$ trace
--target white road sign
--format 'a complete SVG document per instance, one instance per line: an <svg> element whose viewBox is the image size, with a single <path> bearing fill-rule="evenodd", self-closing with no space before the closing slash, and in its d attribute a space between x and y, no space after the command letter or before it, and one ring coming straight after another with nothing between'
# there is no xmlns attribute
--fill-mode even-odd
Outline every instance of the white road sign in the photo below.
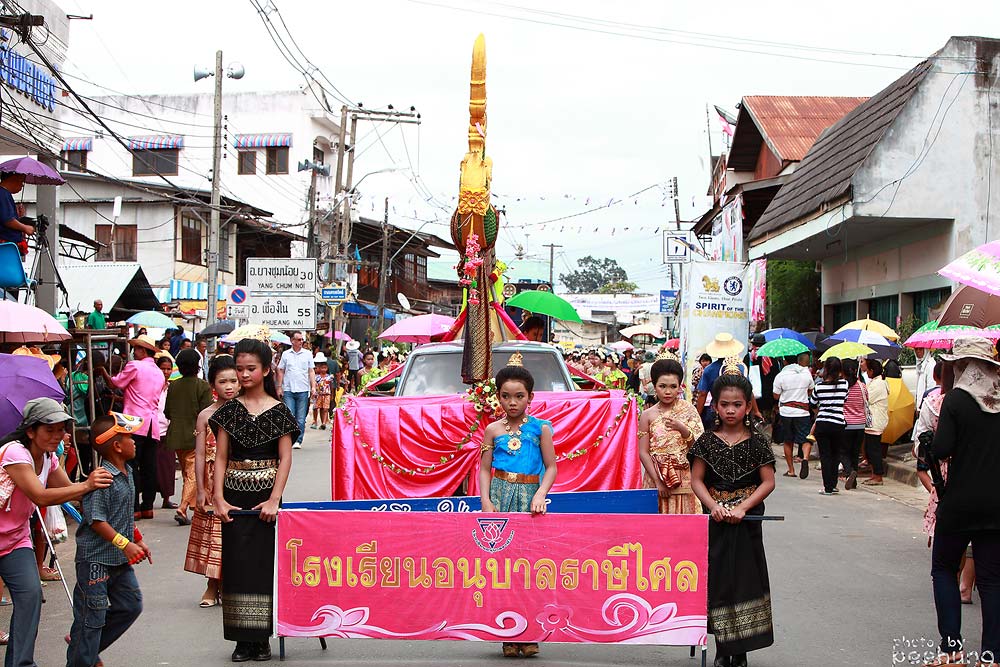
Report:
<svg viewBox="0 0 1000 667"><path fill-rule="evenodd" d="M250 307L246 304L227 304L227 319L234 320L241 319L245 320L249 318Z"/></svg>
<svg viewBox="0 0 1000 667"><path fill-rule="evenodd" d="M254 295L249 298L249 324L266 325L274 329L291 329L314 330L316 326L316 298L312 295L292 295L264 296Z"/></svg>
<svg viewBox="0 0 1000 667"><path fill-rule="evenodd" d="M251 296L263 294L275 294L288 295L293 294L312 295L316 292L317 270L317 260L313 258L246 258L246 283Z"/></svg>

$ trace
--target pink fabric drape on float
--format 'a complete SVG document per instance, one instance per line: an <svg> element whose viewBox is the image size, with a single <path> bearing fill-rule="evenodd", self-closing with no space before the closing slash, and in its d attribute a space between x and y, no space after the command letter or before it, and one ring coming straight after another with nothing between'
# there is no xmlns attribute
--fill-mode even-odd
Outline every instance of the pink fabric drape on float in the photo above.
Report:
<svg viewBox="0 0 1000 667"><path fill-rule="evenodd" d="M477 413L473 404L460 395L408 398L348 398L345 407L337 410L333 426L332 498L336 500L447 496L456 494L463 480L470 477L469 494L478 494L478 470L482 434L489 420ZM559 472L553 491L613 490L642 488L642 470L637 454L637 422L635 402L620 391L602 392L556 392L536 394L530 414L553 423L555 434L554 442Z"/></svg>

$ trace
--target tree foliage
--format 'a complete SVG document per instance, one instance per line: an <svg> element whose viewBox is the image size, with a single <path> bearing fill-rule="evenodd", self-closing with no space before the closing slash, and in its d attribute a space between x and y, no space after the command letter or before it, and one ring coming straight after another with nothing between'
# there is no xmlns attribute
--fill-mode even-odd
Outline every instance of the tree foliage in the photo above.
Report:
<svg viewBox="0 0 1000 667"><path fill-rule="evenodd" d="M767 319L769 327L786 327L799 331L818 330L821 322L820 276L816 271L814 262L794 260L767 260Z"/></svg>
<svg viewBox="0 0 1000 667"><path fill-rule="evenodd" d="M597 290L598 293L605 294L628 294L638 292L638 285L634 282L626 280L605 284Z"/></svg>
<svg viewBox="0 0 1000 667"><path fill-rule="evenodd" d="M634 283L629 283L626 271L613 259L609 258L597 259L591 256L585 256L578 261L578 269L569 273L559 275L559 280L570 293L593 293L602 291L602 288L609 288L608 293L620 293L625 290L610 289L615 287L634 286Z"/></svg>

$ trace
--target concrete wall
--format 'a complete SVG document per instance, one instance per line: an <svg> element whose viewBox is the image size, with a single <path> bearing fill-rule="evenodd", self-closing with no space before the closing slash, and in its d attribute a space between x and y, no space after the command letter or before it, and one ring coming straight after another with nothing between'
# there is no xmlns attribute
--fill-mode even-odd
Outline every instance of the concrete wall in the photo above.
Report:
<svg viewBox="0 0 1000 667"><path fill-rule="evenodd" d="M304 235L308 209L306 197L310 183L310 172L297 172L296 165L300 160L312 160L314 143L323 150L326 164L333 165L335 173L337 126L332 116L320 112L318 103L308 92L289 91L270 93L224 93L223 105L225 150L221 170L223 193L273 213L273 219ZM179 186L206 190L211 188L213 93L198 95L159 95L136 97L111 96L94 105L94 111L109 120L112 127L124 138L157 134L184 135L184 147L181 151L178 174L168 178ZM261 134L265 133L292 133L292 142L289 152L289 173L285 175L265 175L265 149L257 149L257 174L239 175L234 139L237 134ZM95 128L93 147L88 156L88 168L115 177L163 183L158 177L133 177L131 154L110 136L99 136ZM332 204L333 176L317 179L317 210L324 210ZM129 127L115 120L145 126L149 129ZM213 78L203 80L207 90L212 90ZM86 132L74 130L72 136L85 136ZM79 116L74 115L73 123L80 124ZM234 84L228 79L223 87Z"/></svg>

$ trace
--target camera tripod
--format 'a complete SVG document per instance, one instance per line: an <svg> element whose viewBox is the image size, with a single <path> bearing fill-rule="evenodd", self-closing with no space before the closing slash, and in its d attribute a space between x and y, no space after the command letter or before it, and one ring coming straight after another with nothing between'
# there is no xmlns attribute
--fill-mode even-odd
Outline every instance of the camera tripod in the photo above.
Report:
<svg viewBox="0 0 1000 667"><path fill-rule="evenodd" d="M51 267L55 279L55 283L62 294L62 301L68 311L70 308L68 292L60 275L57 264L51 250L47 237L47 231L49 223L47 216L40 214L35 222L36 230L34 236L34 254L28 282L28 286L25 303L29 305L35 305L37 285L46 284L37 278L42 268L43 260L47 260L47 266Z"/></svg>

